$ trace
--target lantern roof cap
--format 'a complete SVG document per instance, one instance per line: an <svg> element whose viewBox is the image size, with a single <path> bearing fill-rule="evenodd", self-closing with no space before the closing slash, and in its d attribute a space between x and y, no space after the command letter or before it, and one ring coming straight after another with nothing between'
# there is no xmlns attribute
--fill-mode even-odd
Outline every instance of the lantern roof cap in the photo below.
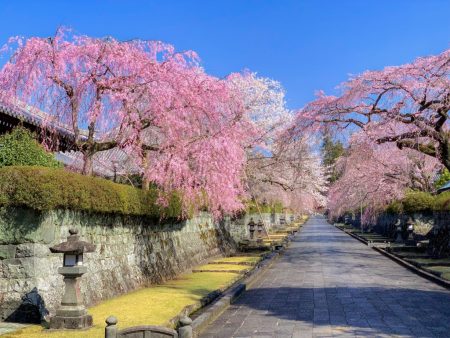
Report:
<svg viewBox="0 0 450 338"><path fill-rule="evenodd" d="M85 253L94 252L96 247L94 244L83 241L80 240L80 236L78 234L78 229L69 229L69 235L66 241L56 245L50 248L51 253L67 253L80 254Z"/></svg>

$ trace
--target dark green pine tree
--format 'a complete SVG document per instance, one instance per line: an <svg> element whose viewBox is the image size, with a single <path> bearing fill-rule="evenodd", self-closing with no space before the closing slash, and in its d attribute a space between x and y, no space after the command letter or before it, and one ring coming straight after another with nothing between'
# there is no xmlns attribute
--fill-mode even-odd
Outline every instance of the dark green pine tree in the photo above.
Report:
<svg viewBox="0 0 450 338"><path fill-rule="evenodd" d="M324 167L328 168L329 182L330 184L334 182L339 178L339 174L335 166L337 159L344 154L345 149L341 141L334 141L330 135L325 135L322 146L323 161Z"/></svg>

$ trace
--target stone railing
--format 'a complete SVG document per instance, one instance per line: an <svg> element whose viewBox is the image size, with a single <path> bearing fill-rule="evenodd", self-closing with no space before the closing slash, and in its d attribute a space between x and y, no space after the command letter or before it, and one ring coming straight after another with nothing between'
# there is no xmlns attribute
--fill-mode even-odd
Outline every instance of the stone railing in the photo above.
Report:
<svg viewBox="0 0 450 338"><path fill-rule="evenodd" d="M176 338L192 338L193 336L192 321L189 317L185 317L180 320L180 327L176 330L160 326L149 326L145 325L133 327L126 328L120 331L117 326L118 321L116 317L111 316L106 319L105 338L126 338L143 337Z"/></svg>

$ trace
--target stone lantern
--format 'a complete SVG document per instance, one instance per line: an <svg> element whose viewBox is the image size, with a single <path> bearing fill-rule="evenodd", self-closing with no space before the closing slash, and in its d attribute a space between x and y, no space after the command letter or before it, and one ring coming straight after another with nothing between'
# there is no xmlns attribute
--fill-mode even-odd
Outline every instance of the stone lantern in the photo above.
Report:
<svg viewBox="0 0 450 338"><path fill-rule="evenodd" d="M400 219L398 219L395 225L396 227L396 237L395 242L398 243L403 243L403 238L402 233L403 231Z"/></svg>
<svg viewBox="0 0 450 338"><path fill-rule="evenodd" d="M264 225L262 221L263 220L259 220L257 224L258 238L262 238L263 237L263 233Z"/></svg>
<svg viewBox="0 0 450 338"><path fill-rule="evenodd" d="M254 240L254 235L256 223L254 222L253 218L251 218L248 224L249 231L250 235L250 239Z"/></svg>
<svg viewBox="0 0 450 338"><path fill-rule="evenodd" d="M87 272L87 268L83 264L83 253L95 252L95 245L80 240L77 229L70 229L67 241L50 248L51 253L64 253L63 266L58 269L58 273L64 276L65 290L60 306L56 311L56 315L50 319L50 329L85 329L92 326L92 316L88 314L82 300L79 283L81 276Z"/></svg>
<svg viewBox="0 0 450 338"><path fill-rule="evenodd" d="M414 238L414 222L410 216L406 222L407 230L408 233L407 244L412 245L416 244L415 243Z"/></svg>

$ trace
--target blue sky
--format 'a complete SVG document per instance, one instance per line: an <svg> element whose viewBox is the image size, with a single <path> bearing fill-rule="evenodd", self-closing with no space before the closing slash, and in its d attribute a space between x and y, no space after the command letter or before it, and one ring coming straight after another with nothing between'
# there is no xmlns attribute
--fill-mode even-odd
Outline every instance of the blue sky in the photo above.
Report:
<svg viewBox="0 0 450 338"><path fill-rule="evenodd" d="M367 69L379 69L386 65L394 65L408 62L419 56L438 53L450 47L450 0L307 0L270 0L148 1L96 1L92 0L62 1L23 1L18 0L0 2L0 45L11 35L38 36L49 36L61 25L70 26L80 33L95 36L111 35L119 39L135 38L161 40L172 43L179 50L193 49L198 52L207 71L218 76L223 76L231 72L249 69L280 81L286 87L288 106L293 109L300 107L314 98L315 90L322 89L329 92L350 74L355 74Z"/></svg>

